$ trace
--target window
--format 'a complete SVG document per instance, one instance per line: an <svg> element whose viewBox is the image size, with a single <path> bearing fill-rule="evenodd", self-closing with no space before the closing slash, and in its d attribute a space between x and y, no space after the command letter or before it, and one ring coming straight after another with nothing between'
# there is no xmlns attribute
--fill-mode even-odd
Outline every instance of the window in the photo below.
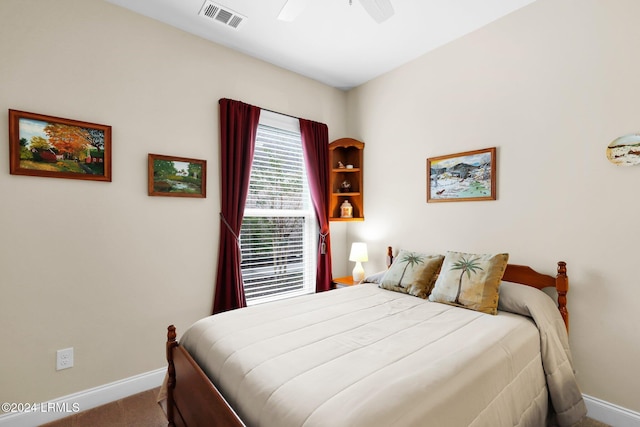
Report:
<svg viewBox="0 0 640 427"><path fill-rule="evenodd" d="M317 222L311 201L305 168L298 119L262 110L260 118L248 193L240 236L242 259L241 266L247 305L315 291L317 239Z"/></svg>

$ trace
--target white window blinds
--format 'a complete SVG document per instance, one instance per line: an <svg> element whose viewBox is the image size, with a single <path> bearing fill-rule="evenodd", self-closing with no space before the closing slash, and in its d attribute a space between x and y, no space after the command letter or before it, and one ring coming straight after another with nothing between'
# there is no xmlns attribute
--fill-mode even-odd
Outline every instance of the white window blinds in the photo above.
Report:
<svg viewBox="0 0 640 427"><path fill-rule="evenodd" d="M241 265L246 299L248 304L270 300L314 291L315 285L316 243L317 225L309 194L298 121L288 117L262 111L257 133L256 144L250 179L250 183L240 236L242 255Z"/></svg>

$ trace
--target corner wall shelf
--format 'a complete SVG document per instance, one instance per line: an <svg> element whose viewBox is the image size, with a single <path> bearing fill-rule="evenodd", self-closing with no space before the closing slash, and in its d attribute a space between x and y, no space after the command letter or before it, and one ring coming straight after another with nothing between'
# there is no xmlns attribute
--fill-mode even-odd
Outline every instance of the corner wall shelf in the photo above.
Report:
<svg viewBox="0 0 640 427"><path fill-rule="evenodd" d="M350 138L342 138L329 143L330 173L330 191L329 214L331 221L364 221L363 198L363 157L364 143L360 141ZM341 206L346 200L352 205L352 217L341 217Z"/></svg>

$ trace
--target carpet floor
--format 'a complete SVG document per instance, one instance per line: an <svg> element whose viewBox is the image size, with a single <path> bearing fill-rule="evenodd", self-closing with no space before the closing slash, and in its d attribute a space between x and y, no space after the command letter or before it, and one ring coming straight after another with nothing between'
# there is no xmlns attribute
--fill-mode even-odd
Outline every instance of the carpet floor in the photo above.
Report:
<svg viewBox="0 0 640 427"><path fill-rule="evenodd" d="M167 425L166 415L157 403L158 388L156 388L101 406L43 425L47 427L163 427ZM587 418L573 427L609 427L609 425Z"/></svg>
<svg viewBox="0 0 640 427"><path fill-rule="evenodd" d="M167 427L167 420L165 414L161 408L157 403L158 387L114 402L81 412L65 418L49 423L43 425L47 427Z"/></svg>

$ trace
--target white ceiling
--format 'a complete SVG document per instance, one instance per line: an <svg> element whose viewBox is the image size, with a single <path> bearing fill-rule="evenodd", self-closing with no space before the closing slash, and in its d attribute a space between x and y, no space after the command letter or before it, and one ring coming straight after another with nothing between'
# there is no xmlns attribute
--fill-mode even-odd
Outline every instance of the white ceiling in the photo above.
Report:
<svg viewBox="0 0 640 427"><path fill-rule="evenodd" d="M531 3L536 0L391 0L395 11L395 15L379 25L369 16L357 0L350 5L348 0L309 0L306 9L291 23L276 19L286 0L212 0L247 18L235 29L198 14L206 0L105 0L225 46L340 89L348 89L364 83L451 41L475 30L511 12Z"/></svg>

